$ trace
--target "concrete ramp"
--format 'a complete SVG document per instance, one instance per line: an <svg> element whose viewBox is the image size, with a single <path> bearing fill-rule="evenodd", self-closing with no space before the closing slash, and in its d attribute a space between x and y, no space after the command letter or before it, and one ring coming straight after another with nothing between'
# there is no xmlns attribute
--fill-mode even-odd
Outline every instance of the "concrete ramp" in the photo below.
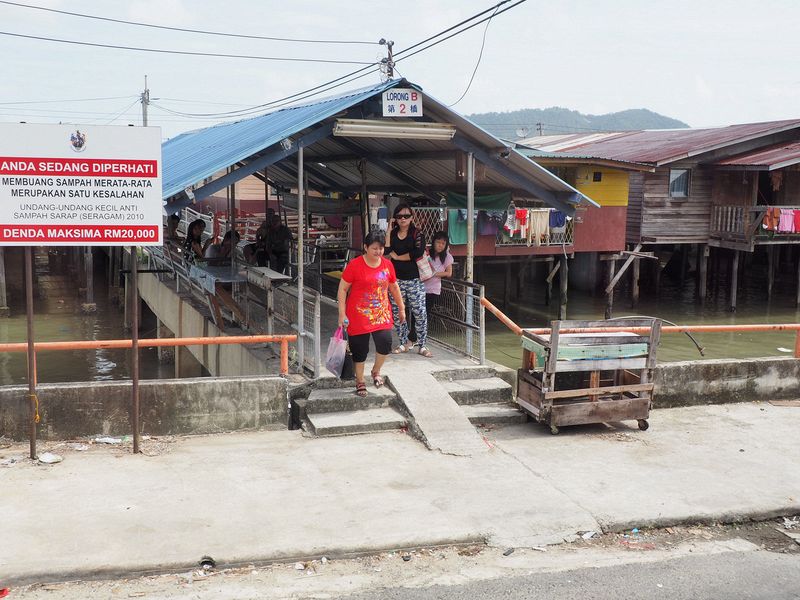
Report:
<svg viewBox="0 0 800 600"><path fill-rule="evenodd" d="M489 448L463 411L441 383L430 373L410 370L392 369L389 378L390 383L405 406L411 418L411 426L430 450L438 450L445 454L461 456L471 456L486 453Z"/></svg>

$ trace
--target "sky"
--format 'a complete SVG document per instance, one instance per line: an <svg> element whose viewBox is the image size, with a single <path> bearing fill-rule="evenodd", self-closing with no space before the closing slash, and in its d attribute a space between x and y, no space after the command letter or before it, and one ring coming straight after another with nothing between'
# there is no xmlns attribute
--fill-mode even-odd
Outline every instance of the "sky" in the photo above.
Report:
<svg viewBox="0 0 800 600"><path fill-rule="evenodd" d="M596 115L631 108L646 108L699 127L800 117L800 35L800 3L795 0L646 2L641 0L530 0L491 20L478 70L464 98L453 108L465 114L558 106ZM160 126L164 138L219 122L221 117L185 117L167 112L218 113L261 104L307 89L356 70L363 65L183 56L80 46L0 35L3 84L0 88L0 121L142 124L139 97L147 74L151 98L148 124ZM499 0L394 0L280 0L18 0L27 4L151 24L264 36L376 42L382 38L395 41L395 53L495 4ZM369 62L385 57L385 46L370 44L304 44L192 34L91 20L0 3L1 32L110 44L199 52ZM481 25L397 64L397 72L443 102L453 103L464 93L477 63L485 25ZM382 74L375 72L325 95L380 82Z"/></svg>

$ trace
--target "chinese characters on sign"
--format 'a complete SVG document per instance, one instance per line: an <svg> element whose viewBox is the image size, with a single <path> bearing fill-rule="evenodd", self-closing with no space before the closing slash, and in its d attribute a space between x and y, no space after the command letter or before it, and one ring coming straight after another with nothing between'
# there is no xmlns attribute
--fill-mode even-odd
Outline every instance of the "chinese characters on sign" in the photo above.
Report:
<svg viewBox="0 0 800 600"><path fill-rule="evenodd" d="M383 117L423 117L422 94L416 90L412 89L395 88L384 92L382 97Z"/></svg>
<svg viewBox="0 0 800 600"><path fill-rule="evenodd" d="M79 246L162 245L161 133L159 128L147 128L0 123L0 245Z"/></svg>

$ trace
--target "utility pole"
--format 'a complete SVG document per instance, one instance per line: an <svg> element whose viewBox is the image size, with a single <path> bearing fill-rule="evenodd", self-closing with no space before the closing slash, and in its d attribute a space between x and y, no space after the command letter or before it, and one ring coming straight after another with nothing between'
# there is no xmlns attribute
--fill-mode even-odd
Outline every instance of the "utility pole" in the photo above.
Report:
<svg viewBox="0 0 800 600"><path fill-rule="evenodd" d="M142 123L144 127L148 126L148 106L150 102L150 94L149 90L147 86L147 76L145 76L145 87L140 97L141 98L142 112Z"/></svg>
<svg viewBox="0 0 800 600"><path fill-rule="evenodd" d="M386 68L386 73L388 78L391 79L394 77L394 73L393 48L394 42L390 40L386 40L384 37L379 40L380 45L387 45L387 58L382 61Z"/></svg>

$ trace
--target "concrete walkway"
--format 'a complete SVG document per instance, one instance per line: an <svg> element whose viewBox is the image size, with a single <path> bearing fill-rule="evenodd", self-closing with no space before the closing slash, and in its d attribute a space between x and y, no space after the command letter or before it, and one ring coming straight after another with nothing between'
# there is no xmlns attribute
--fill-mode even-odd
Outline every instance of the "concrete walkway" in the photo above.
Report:
<svg viewBox="0 0 800 600"><path fill-rule="evenodd" d="M188 568L208 554L222 565L479 540L502 546L530 546L558 542L584 530L667 524L694 519L715 520L800 512L800 436L800 409L746 404L664 410L653 413L648 433L628 426L569 428L559 436L551 436L546 428L532 424L499 429L489 434L490 451L469 457L456 457L426 450L420 443L399 432L326 439L304 439L299 432L264 432L186 438L169 445L169 452L152 457L123 454L119 450L95 446L85 452L65 451L63 463L41 467L25 461L0 469L2 541L0 545L0 583L7 585L90 576ZM6 457L24 453L24 446L0 451Z"/></svg>

